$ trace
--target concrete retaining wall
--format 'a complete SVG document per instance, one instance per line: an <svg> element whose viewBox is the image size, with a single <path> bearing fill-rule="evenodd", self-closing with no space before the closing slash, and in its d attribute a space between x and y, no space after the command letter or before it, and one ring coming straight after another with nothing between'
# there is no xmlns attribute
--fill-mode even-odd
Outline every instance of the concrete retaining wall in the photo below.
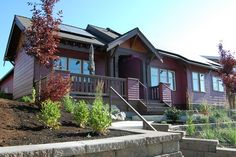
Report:
<svg viewBox="0 0 236 157"><path fill-rule="evenodd" d="M235 157L236 155L236 149L225 148L221 148L217 147L219 143L218 140L197 139L195 138L186 138L184 136L180 142L180 149L184 156L187 157Z"/></svg>
<svg viewBox="0 0 236 157"><path fill-rule="evenodd" d="M94 140L82 141L68 142L47 144L20 146L4 147L0 147L0 157L9 157L13 156L15 157L32 156L36 157L49 156L64 156L87 157L148 157L158 157L165 156L178 157L182 157L182 154L179 150L179 141L181 138L180 134L173 133L159 132L143 130L130 130L129 131L135 132L140 134L133 135L110 138Z"/></svg>

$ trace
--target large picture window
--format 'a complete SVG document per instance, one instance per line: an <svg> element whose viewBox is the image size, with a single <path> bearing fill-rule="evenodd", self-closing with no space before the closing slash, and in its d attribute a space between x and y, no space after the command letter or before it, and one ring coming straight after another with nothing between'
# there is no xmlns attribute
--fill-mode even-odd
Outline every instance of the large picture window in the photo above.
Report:
<svg viewBox="0 0 236 157"><path fill-rule="evenodd" d="M151 86L157 86L160 82L162 83L166 83L170 84L170 88L173 90L176 90L175 79L175 72L170 70L164 69L159 69L155 67L151 67Z"/></svg>
<svg viewBox="0 0 236 157"><path fill-rule="evenodd" d="M90 73L88 68L89 64L89 61L88 60L84 60L73 58L60 57L57 61L54 62L54 69L59 70L68 70L72 73L79 74L85 74L89 75Z"/></svg>
<svg viewBox="0 0 236 157"><path fill-rule="evenodd" d="M205 92L205 75L201 73L193 72L192 73L192 79L193 87L193 91L201 92Z"/></svg>
<svg viewBox="0 0 236 157"><path fill-rule="evenodd" d="M222 80L218 77L213 76L212 79L213 90L216 91L223 92L224 90L223 84Z"/></svg>

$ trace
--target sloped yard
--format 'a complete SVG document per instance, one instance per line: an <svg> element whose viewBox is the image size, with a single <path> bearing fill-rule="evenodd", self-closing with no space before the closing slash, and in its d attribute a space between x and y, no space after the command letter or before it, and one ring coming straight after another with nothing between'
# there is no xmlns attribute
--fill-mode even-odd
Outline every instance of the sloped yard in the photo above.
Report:
<svg viewBox="0 0 236 157"><path fill-rule="evenodd" d="M110 130L109 135L98 135L94 133L88 128L84 129L77 127L70 114L65 112L63 108L62 110L61 125L60 129L56 130L52 130L45 128L42 124L38 122L37 117L38 112L39 114L39 109L34 105L0 98L0 146L26 145L32 144L47 143L61 142L68 141L73 141L102 138L121 136L133 134L128 132L123 131Z"/></svg>

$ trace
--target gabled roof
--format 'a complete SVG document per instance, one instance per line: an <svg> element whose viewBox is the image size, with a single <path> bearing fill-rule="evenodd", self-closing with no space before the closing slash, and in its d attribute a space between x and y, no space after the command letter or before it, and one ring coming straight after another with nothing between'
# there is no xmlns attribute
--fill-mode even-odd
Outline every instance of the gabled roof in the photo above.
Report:
<svg viewBox="0 0 236 157"><path fill-rule="evenodd" d="M160 54L165 56L181 60L189 64L191 64L204 67L212 69L218 69L220 66L220 64L210 60L198 55L195 55L191 54L191 56L177 54L172 52L167 51L159 49L157 49Z"/></svg>
<svg viewBox="0 0 236 157"><path fill-rule="evenodd" d="M0 80L0 84L5 80L12 75L13 75L14 71L14 68L10 69Z"/></svg>
<svg viewBox="0 0 236 157"><path fill-rule="evenodd" d="M147 47L151 52L155 54L155 56L159 58L161 60L162 60L160 55L159 55L157 50L156 49L151 43L143 34L138 28L136 28L122 35L106 45L106 51L109 51L117 46L121 45L123 43L131 38L135 36L138 36L141 40Z"/></svg>

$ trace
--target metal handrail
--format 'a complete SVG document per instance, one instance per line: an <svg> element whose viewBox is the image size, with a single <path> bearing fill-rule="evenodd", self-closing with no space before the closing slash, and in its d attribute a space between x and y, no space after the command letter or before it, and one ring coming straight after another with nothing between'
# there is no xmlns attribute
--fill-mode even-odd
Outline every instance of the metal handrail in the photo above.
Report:
<svg viewBox="0 0 236 157"><path fill-rule="evenodd" d="M127 105L132 109L130 110L133 110L143 122L144 125L144 123L149 126L152 130L157 131L153 126L148 123L144 117L140 114L139 113L137 110L132 107L133 106L129 104L113 87L110 87L110 107L111 109L112 98L112 94L111 96L112 92L112 91Z"/></svg>

